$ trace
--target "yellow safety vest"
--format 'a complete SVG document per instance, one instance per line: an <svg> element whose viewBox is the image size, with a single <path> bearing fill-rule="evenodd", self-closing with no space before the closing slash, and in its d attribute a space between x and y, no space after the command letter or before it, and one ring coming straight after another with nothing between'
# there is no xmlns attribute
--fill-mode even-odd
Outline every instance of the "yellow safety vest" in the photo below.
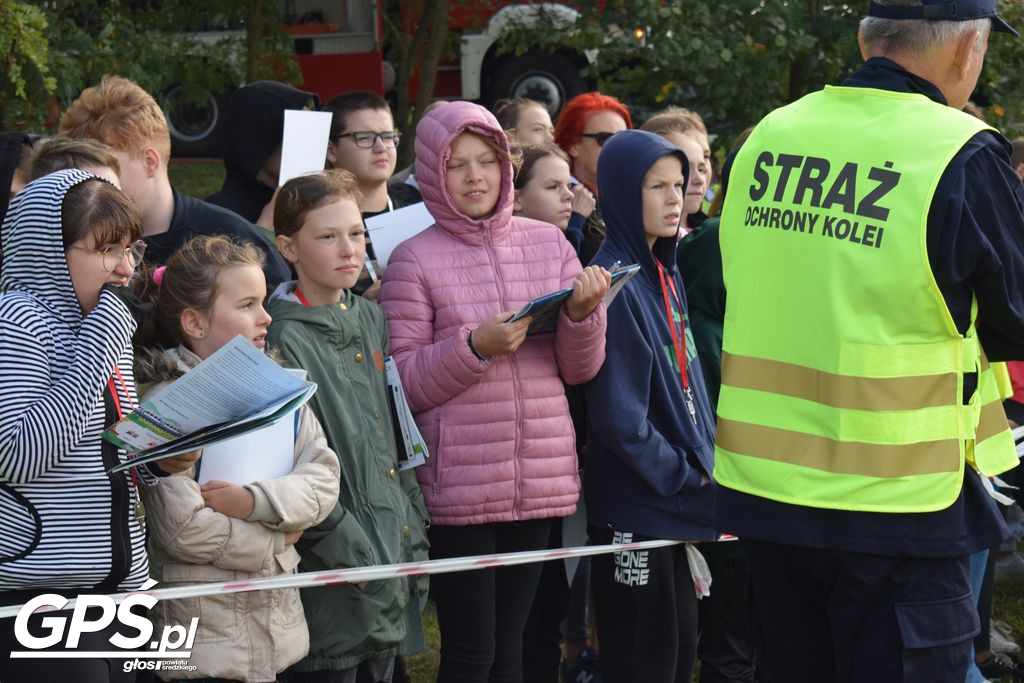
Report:
<svg viewBox="0 0 1024 683"><path fill-rule="evenodd" d="M959 495L966 460L988 475L1005 470L1016 462L1001 406L995 372L984 360L974 327L975 304L968 334L960 335L932 275L926 246L927 216L937 184L951 160L969 139L988 126L980 120L917 95L862 88L829 87L770 114L758 125L735 159L721 224L723 269L728 298L725 318L715 477L720 485L786 503L823 508L883 512L926 512L947 508ZM967 405L963 404L964 374L977 372L979 387Z"/></svg>

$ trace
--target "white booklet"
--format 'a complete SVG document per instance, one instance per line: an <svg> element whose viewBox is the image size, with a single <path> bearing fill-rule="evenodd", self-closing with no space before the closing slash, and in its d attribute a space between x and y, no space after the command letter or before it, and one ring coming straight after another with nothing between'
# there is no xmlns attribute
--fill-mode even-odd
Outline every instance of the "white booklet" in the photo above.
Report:
<svg viewBox="0 0 1024 683"><path fill-rule="evenodd" d="M147 462L188 452L267 426L291 415L313 395L317 384L302 379L277 364L248 340L239 335L184 375L150 396L134 411L103 432L103 438L137 457L110 470L114 472Z"/></svg>
<svg viewBox="0 0 1024 683"><path fill-rule="evenodd" d="M424 203L420 202L390 212L386 212L366 219L365 223L377 262L382 267L386 267L392 252L398 245L426 229L436 222L427 210Z"/></svg>

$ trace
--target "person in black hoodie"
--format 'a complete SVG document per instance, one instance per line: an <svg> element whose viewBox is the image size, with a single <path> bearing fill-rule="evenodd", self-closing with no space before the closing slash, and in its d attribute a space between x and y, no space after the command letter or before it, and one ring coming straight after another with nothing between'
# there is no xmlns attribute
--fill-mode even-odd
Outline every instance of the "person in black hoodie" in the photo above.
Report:
<svg viewBox="0 0 1024 683"><path fill-rule="evenodd" d="M593 263L610 269L616 264L640 263L642 270L627 283L608 310L606 360L598 375L585 386L588 415L588 455L583 487L591 539L599 544L657 539L696 541L716 539L713 520L715 486L712 481L715 429L686 311L685 291L676 269L675 249L689 168L685 154L662 138L646 131L623 131L606 141L598 162L599 203L607 229L606 238ZM592 582L605 681L671 682L689 679L696 658L697 604L685 544L593 557Z"/></svg>
<svg viewBox="0 0 1024 683"><path fill-rule="evenodd" d="M285 110L318 109L320 103L316 95L276 81L255 81L244 86L231 95L225 113L224 156L226 175L222 188L205 199L209 202L228 209L255 223L272 199L278 184Z"/></svg>

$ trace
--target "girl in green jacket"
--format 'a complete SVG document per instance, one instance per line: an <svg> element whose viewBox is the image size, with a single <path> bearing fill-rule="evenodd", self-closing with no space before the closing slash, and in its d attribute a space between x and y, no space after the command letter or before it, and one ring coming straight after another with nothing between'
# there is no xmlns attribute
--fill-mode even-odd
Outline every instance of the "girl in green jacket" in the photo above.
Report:
<svg viewBox="0 0 1024 683"><path fill-rule="evenodd" d="M427 558L426 513L414 473L398 471L398 454L388 401L384 362L390 347L385 317L376 304L350 292L362 271L365 254L365 233L360 210L361 199L353 176L346 171L334 170L289 180L278 193L274 218L277 246L296 271L298 280L280 285L266 305L273 318L267 341L290 364L304 369L320 387L309 403L325 429L329 443L342 460L339 504L321 525L306 532L296 547L302 557L302 571L388 564ZM399 578L359 585L340 585L303 589L302 596L310 632L310 655L296 666L295 680L338 681L361 680L390 681L396 654L412 654L423 647L421 611L426 599L425 579Z"/></svg>

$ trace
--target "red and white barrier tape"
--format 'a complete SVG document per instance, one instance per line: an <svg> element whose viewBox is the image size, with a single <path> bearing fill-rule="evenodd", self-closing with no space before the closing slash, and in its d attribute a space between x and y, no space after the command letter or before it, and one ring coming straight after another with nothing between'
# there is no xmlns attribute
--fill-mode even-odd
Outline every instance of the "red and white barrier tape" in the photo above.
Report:
<svg viewBox="0 0 1024 683"><path fill-rule="evenodd" d="M375 580L503 567L574 557L583 557L615 552L644 550L675 545L683 542L672 540L652 540L631 543L588 546L442 559L400 564L383 565L282 575L245 581L234 581L147 590L108 595L117 604L132 595L145 594L162 600L230 593L357 583ZM24 605L0 607L0 618L15 617ZM62 609L72 609L76 601L72 599ZM721 541L736 540L732 537L721 537Z"/></svg>

